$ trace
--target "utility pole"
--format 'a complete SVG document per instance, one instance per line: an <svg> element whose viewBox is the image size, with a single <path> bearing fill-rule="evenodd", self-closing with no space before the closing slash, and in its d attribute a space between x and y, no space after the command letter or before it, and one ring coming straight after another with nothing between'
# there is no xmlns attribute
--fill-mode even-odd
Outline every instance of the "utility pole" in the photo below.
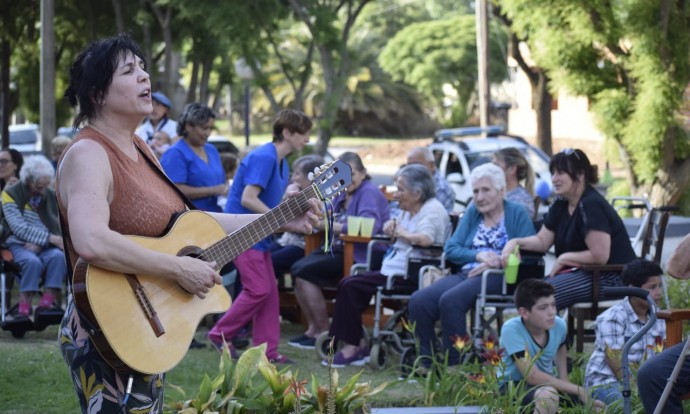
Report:
<svg viewBox="0 0 690 414"><path fill-rule="evenodd" d="M49 154L50 144L56 132L55 88L55 44L54 21L54 0L41 0L40 12L41 18L41 50L40 73L40 124L43 153Z"/></svg>
<svg viewBox="0 0 690 414"><path fill-rule="evenodd" d="M478 59L478 85L480 126L483 128L489 125L489 119L490 94L488 50L488 11L487 0L476 0L475 3L477 55Z"/></svg>

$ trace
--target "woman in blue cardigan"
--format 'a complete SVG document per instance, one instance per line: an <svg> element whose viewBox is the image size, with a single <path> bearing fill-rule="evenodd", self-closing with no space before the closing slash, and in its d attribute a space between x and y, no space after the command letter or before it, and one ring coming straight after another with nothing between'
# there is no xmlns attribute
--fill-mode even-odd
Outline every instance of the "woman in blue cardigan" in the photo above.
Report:
<svg viewBox="0 0 690 414"><path fill-rule="evenodd" d="M453 365L459 363L460 355L453 347L452 336L464 337L467 333L466 314L472 307L481 288L481 275L486 269L501 268L501 251L509 239L531 235L535 233L533 224L524 208L520 205L504 200L506 184L504 172L494 164L483 164L472 171L470 178L473 190L473 203L468 207L452 237L446 242L444 250L448 261L456 265L459 272L441 279L430 286L414 293L409 303L410 320L414 323L416 336L420 342L420 356L431 356L435 339L434 325L437 320L441 320L443 345L448 354L448 364ZM487 280L487 293L500 293L502 286L502 276L494 275ZM425 365L429 364L430 360L426 358Z"/></svg>

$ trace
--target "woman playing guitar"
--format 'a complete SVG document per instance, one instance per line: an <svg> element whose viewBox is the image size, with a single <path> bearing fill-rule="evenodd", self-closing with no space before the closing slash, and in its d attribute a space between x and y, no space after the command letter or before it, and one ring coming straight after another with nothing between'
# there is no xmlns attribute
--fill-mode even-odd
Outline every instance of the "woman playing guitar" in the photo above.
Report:
<svg viewBox="0 0 690 414"><path fill-rule="evenodd" d="M140 274L173 286L188 295L185 300L201 302L222 283L217 271L218 263L186 255L156 251L154 242L145 247L125 235L159 237L165 233L172 218L189 207L185 199L165 177L154 155L135 131L142 120L152 112L151 84L139 47L125 34L91 43L77 58L70 68L70 83L64 95L74 107L79 104L73 127L82 129L61 157L56 186L69 265L76 265L74 293L81 287L88 291L89 281L77 283L76 275L81 263L121 275L115 279L128 281L136 292L142 291L146 281ZM94 341L103 338L114 341L105 330L101 332L92 326L81 305L70 295L59 338L61 350L70 370L83 413L131 411L163 412L164 372L155 372L144 375L135 369L113 368ZM317 218L318 204L317 199L309 199L307 208L283 228L289 231L310 232ZM256 220L259 215L246 215L210 213L227 235ZM166 330L174 330L160 314L148 315L157 335L164 338ZM105 313L115 315L130 311L131 306L115 298L121 304ZM161 347L147 350L151 355L167 351ZM149 292L151 301L143 300L150 307L157 292ZM132 338L129 347L144 347ZM90 315L100 319L101 315L94 310Z"/></svg>

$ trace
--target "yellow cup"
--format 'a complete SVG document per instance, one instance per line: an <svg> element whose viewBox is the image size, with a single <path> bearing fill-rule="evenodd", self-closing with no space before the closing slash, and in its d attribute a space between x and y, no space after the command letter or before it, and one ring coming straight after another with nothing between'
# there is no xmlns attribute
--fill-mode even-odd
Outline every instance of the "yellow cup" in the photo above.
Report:
<svg viewBox="0 0 690 414"><path fill-rule="evenodd" d="M367 218L363 217L362 219L361 217L361 236L366 237L371 237L372 235L375 222L375 218Z"/></svg>
<svg viewBox="0 0 690 414"><path fill-rule="evenodd" d="M347 219L347 234L350 236L358 236L360 231L360 227L362 223L362 217L348 216Z"/></svg>

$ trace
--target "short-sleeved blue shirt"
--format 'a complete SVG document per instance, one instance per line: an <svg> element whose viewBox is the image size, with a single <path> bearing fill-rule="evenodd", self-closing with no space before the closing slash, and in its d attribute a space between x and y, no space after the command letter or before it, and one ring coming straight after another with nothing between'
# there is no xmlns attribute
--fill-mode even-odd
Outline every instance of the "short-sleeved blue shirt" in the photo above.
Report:
<svg viewBox="0 0 690 414"><path fill-rule="evenodd" d="M554 362L559 348L565 344L567 330L565 322L562 318L556 316L554 326L548 330L549 337L546 346L542 347L535 342L529 331L525 327L521 317L512 318L502 326L500 338L500 348L504 349L503 360L505 367L504 371L499 373L499 380L502 382L513 381L520 381L523 377L516 364L514 358L523 358L528 351L530 359L537 357L532 369L537 368L541 371L553 376L555 375L554 368Z"/></svg>
<svg viewBox="0 0 690 414"><path fill-rule="evenodd" d="M249 185L255 185L262 189L259 195L259 199L270 208L276 207L281 201L289 180L289 167L286 159L279 160L274 143L268 143L255 149L243 158L233 181L224 210L226 213L247 214L255 214L241 205L241 200L245 187ZM256 244L253 248L262 251L268 251L270 247L270 242L268 238Z"/></svg>
<svg viewBox="0 0 690 414"><path fill-rule="evenodd" d="M160 162L165 172L173 183L179 184L183 184L194 187L209 187L224 184L226 179L219 153L213 145L207 143L204 147L208 159L208 163L201 159L183 139L181 139L166 151L161 158ZM204 211L221 212L217 196L209 196L191 200L197 208Z"/></svg>

